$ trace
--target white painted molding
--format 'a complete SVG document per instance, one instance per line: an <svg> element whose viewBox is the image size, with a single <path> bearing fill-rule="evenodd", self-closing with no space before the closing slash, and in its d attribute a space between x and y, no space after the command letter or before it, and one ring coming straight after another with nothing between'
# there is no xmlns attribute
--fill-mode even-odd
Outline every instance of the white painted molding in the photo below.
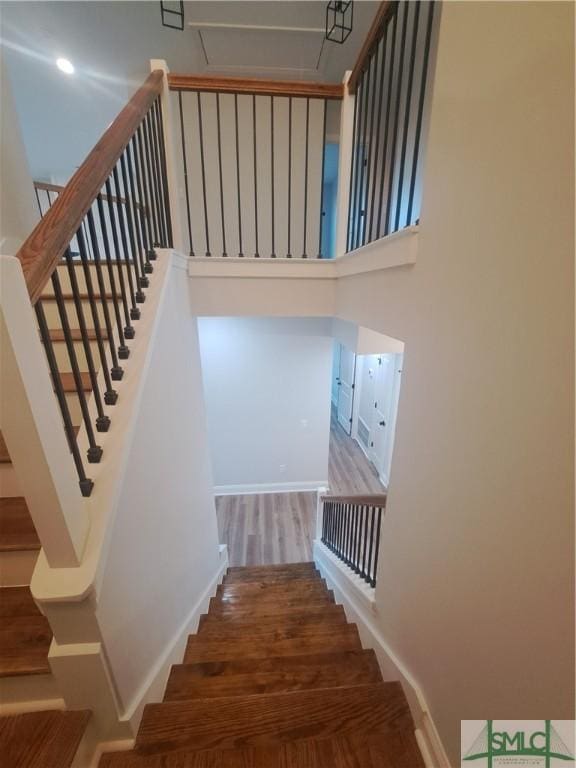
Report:
<svg viewBox="0 0 576 768"><path fill-rule="evenodd" d="M217 587L221 582L228 567L228 553L226 545L221 545L219 549L220 562L217 571L200 597L196 602L166 647L164 652L158 659L146 678L125 709L121 719L130 723L132 731L136 734L142 715L144 706L148 703L161 701L170 671L172 665L182 663L188 636L196 632L201 615L208 611L210 599L215 596Z"/></svg>
<svg viewBox="0 0 576 768"><path fill-rule="evenodd" d="M374 649L385 681L399 680L402 684L415 722L417 739L427 768L452 768L432 718L422 690L398 657L391 648L378 625L378 609L375 600L375 592L327 549L320 541L316 540L314 544L314 559L323 577L334 592L337 602L343 604L348 620L357 624L363 647Z"/></svg>
<svg viewBox="0 0 576 768"><path fill-rule="evenodd" d="M216 278L265 279L274 278L293 279L334 280L359 274L415 264L417 257L419 227L415 225L368 244L334 259L326 259L230 257L208 257L196 256L188 259L188 273L191 278L206 277Z"/></svg>
<svg viewBox="0 0 576 768"><path fill-rule="evenodd" d="M264 494L271 493L314 492L327 485L327 480L319 480L317 481L310 481L279 483L256 484L228 485L214 486L214 496Z"/></svg>

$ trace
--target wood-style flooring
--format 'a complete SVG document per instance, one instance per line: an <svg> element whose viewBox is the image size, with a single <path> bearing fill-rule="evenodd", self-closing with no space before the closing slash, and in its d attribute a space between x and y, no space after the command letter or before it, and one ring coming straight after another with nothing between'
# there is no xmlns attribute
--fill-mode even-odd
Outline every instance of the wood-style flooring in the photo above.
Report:
<svg viewBox="0 0 576 768"><path fill-rule="evenodd" d="M312 544L315 532L316 506L316 492L310 492L217 496L216 503L220 540L228 546L230 566L246 566L269 565L309 561L312 557ZM333 413L331 423L329 458L329 490L331 494L346 495L383 493L385 489L378 479L377 473L356 442L344 432Z"/></svg>

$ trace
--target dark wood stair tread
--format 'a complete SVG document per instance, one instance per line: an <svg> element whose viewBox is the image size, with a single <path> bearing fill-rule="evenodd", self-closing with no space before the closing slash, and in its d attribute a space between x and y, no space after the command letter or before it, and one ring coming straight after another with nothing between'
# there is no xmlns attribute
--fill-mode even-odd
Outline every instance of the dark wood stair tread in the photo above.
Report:
<svg viewBox="0 0 576 768"><path fill-rule="evenodd" d="M275 630L263 631L257 635L247 636L230 635L226 637L195 635L189 637L183 663L193 663L244 658L262 658L279 656L354 650L360 650L361 646L356 626L345 624L339 627L337 632L330 626L319 629L318 627L296 629L289 631Z"/></svg>
<svg viewBox="0 0 576 768"><path fill-rule="evenodd" d="M265 600L250 602L227 601L223 602L218 598L211 598L209 611L214 615L230 617L234 616L284 614L307 612L316 612L325 606L335 604L333 592L329 591L325 596L303 600L298 594L285 598L279 598L275 600Z"/></svg>
<svg viewBox="0 0 576 768"><path fill-rule="evenodd" d="M49 331L50 338L53 342L57 343L65 341L64 331L61 329L53 329ZM73 341L81 341L84 339L80 328L70 328L70 334ZM87 338L91 341L96 341L97 337L95 329L89 328L87 331ZM106 341L108 337L106 328L101 328L101 338Z"/></svg>
<svg viewBox="0 0 576 768"><path fill-rule="evenodd" d="M0 499L0 551L38 551L41 545L39 540L24 497L6 497Z"/></svg>
<svg viewBox="0 0 576 768"><path fill-rule="evenodd" d="M49 674L48 654L52 638L52 632L47 620L38 610L28 587L5 587L0 589L0 677L23 675Z"/></svg>
<svg viewBox="0 0 576 768"><path fill-rule="evenodd" d="M424 763L413 732L406 733L388 733L384 736L348 734L316 740L306 740L265 747L249 747L233 750L213 750L142 755L135 752L108 753L101 757L99 768L424 768Z"/></svg>
<svg viewBox="0 0 576 768"><path fill-rule="evenodd" d="M304 612L281 614L258 614L257 618L245 612L239 615L205 614L201 616L199 624L198 633L203 634L208 630L218 627L222 630L234 633L248 631L257 623L259 627L268 627L274 628L281 623L284 627L288 625L295 626L322 622L326 625L332 625L346 622L343 606L329 603L324 605L315 612Z"/></svg>
<svg viewBox="0 0 576 768"><path fill-rule="evenodd" d="M316 689L377 683L382 681L380 670L374 653L371 649L353 651L251 659L242 658L237 660L176 665L172 667L163 700L168 701L275 693L309 689Z"/></svg>
<svg viewBox="0 0 576 768"><path fill-rule="evenodd" d="M204 699L146 705L134 749L141 754L159 753L188 749L231 749L250 746L271 746L291 741L335 737L346 733L383 735L403 727L412 728L412 721L406 700L399 683L380 683L369 685L303 691L257 696L244 696L215 699Z"/></svg>
<svg viewBox="0 0 576 768"><path fill-rule="evenodd" d="M7 768L70 768L91 713L83 711L65 711L51 710L0 717L0 753L3 765Z"/></svg>
<svg viewBox="0 0 576 768"><path fill-rule="evenodd" d="M61 384L65 393L77 393L74 376L72 372L61 372L60 375ZM92 385L89 373L87 372L80 372L83 390L83 392L92 392Z"/></svg>
<svg viewBox="0 0 576 768"><path fill-rule="evenodd" d="M196 635L201 638L218 638L225 639L233 636L237 639L252 638L262 634L283 637L302 631L308 634L329 631L339 631L340 627L348 625L345 615L339 614L333 614L328 618L309 613L304 613L275 617L275 623L267 616L264 622L257 618L244 617L234 622L217 620L204 622Z"/></svg>

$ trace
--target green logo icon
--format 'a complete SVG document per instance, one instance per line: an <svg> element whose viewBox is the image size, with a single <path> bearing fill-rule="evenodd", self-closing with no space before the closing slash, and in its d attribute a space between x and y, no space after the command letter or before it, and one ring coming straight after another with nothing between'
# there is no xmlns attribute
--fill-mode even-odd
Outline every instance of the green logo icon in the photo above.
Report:
<svg viewBox="0 0 576 768"><path fill-rule="evenodd" d="M488 768L493 768L493 763L495 759L506 757L517 757L522 756L541 759L545 768L550 768L552 760L573 761L574 756L553 726L551 720L543 720L542 730L519 730L512 732L495 729L493 720L488 720L470 748L462 758L466 761L483 759L487 760Z"/></svg>

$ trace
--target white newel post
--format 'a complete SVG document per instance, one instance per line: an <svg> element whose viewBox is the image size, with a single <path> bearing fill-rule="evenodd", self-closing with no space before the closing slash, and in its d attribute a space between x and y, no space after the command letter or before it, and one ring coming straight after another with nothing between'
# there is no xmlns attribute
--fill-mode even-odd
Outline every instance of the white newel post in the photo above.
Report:
<svg viewBox="0 0 576 768"><path fill-rule="evenodd" d="M0 256L0 362L1 378L0 401L0 425L16 474L49 565L55 568L75 567L80 563L89 529L89 516L86 502L81 495L73 462L58 409L46 360L19 260L11 256Z"/></svg>
<svg viewBox="0 0 576 768"><path fill-rule="evenodd" d="M151 59L150 64L151 71L160 70L164 71L163 86L161 96L164 140L165 144L168 188L170 200L170 210L173 238L173 249L182 254L187 254L182 226L179 188L176 161L177 154L175 150L174 135L174 125L168 80L169 68L164 60Z"/></svg>
<svg viewBox="0 0 576 768"><path fill-rule="evenodd" d="M348 82L352 71L347 71L343 79L344 87L344 95L342 100L341 111L338 172L337 213L336 258L346 254L348 223L349 192L350 188L351 161L353 148L354 114L355 96L348 92Z"/></svg>

